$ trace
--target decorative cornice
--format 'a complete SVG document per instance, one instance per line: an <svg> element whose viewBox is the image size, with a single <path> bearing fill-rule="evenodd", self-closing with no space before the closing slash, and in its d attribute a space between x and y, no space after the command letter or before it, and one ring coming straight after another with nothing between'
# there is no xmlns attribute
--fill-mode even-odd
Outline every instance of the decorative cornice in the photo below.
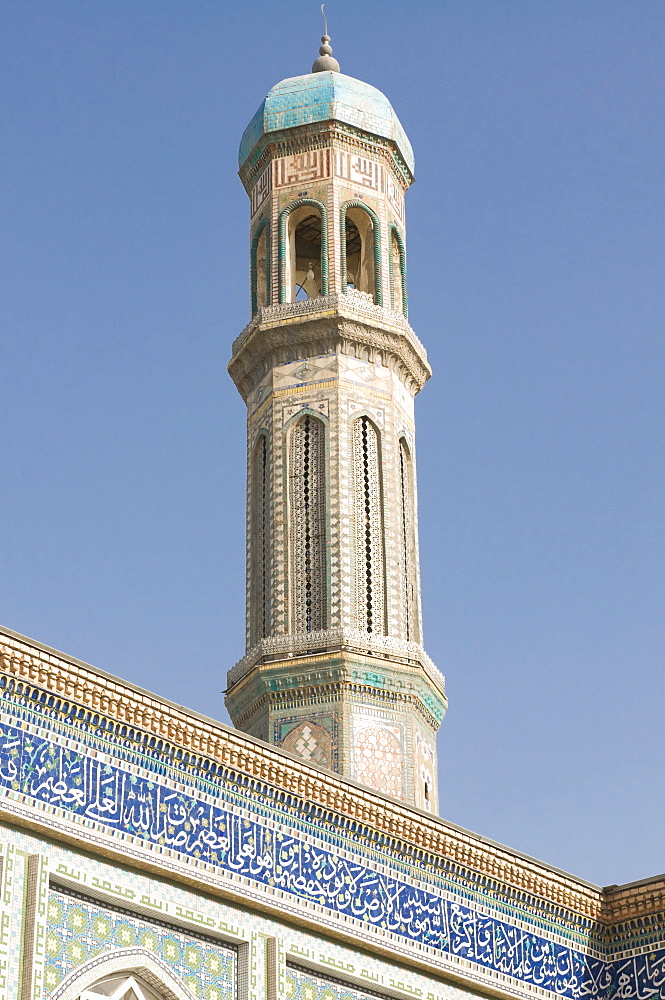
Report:
<svg viewBox="0 0 665 1000"><path fill-rule="evenodd" d="M393 310L375 305L362 297L347 293L323 296L301 302L263 307L233 344L233 352L228 370L245 402L253 389L273 367L309 356L338 353L379 363L396 372L415 396L432 374L424 348L403 316Z"/></svg>
<svg viewBox="0 0 665 1000"><path fill-rule="evenodd" d="M0 670L19 681L38 685L58 698L70 699L121 723L144 730L187 751L194 752L305 801L373 828L405 852L420 851L447 859L515 889L533 895L593 920L603 920L603 890L432 816L394 801L291 756L287 753L160 698L90 666L43 647L21 636L5 633L0 636Z"/></svg>
<svg viewBox="0 0 665 1000"><path fill-rule="evenodd" d="M351 125L331 120L267 134L260 139L239 171L239 176L248 194L266 164L274 159L320 148L336 148L360 151L370 156L380 155L405 190L413 183L414 177L392 140L357 129Z"/></svg>
<svg viewBox="0 0 665 1000"><path fill-rule="evenodd" d="M227 674L227 686L230 690L261 660L265 661L303 655L312 649L323 652L339 651L375 655L422 668L427 676L440 693L445 697L445 679L421 645L394 637L347 628L333 628L309 633L271 636L263 639L246 654Z"/></svg>
<svg viewBox="0 0 665 1000"><path fill-rule="evenodd" d="M414 709L435 736L441 724L447 703L437 706L439 710L436 714L430 710L432 706L421 695L417 689L404 690L388 687L377 687L348 680L305 682L297 687L273 688L269 668L264 668L252 673L247 684L233 689L227 696L227 707L233 704L232 714L239 730L253 732L252 720L262 715L266 708L284 709L325 704L342 701L348 704L404 705L408 705Z"/></svg>
<svg viewBox="0 0 665 1000"><path fill-rule="evenodd" d="M665 911L665 874L653 878L621 886L610 886L603 889L604 895L603 918L608 924L618 923L651 914Z"/></svg>

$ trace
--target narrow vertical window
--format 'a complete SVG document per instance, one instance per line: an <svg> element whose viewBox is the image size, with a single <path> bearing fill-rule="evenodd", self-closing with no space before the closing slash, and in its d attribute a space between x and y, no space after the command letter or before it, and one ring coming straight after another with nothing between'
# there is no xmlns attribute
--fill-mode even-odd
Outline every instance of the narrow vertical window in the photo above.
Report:
<svg viewBox="0 0 665 1000"><path fill-rule="evenodd" d="M290 550L292 621L291 630L296 633L312 632L326 628L327 612L326 551L325 427L322 421L306 413L296 424L291 433L289 475Z"/></svg>
<svg viewBox="0 0 665 1000"><path fill-rule="evenodd" d="M258 239L256 251L256 284L257 310L268 304L268 270L269 264L267 252L268 242L267 235L268 231L267 227L264 227Z"/></svg>
<svg viewBox="0 0 665 1000"><path fill-rule="evenodd" d="M420 642L416 555L414 491L412 461L405 440L401 437L399 445L399 487L402 596L404 638L409 641Z"/></svg>
<svg viewBox="0 0 665 1000"><path fill-rule="evenodd" d="M270 303L270 270L271 266L270 255L270 232L268 219L263 218L255 230L251 243L250 250L251 311L253 316L263 307Z"/></svg>
<svg viewBox="0 0 665 1000"><path fill-rule="evenodd" d="M406 317L408 313L408 303L406 285L406 258L404 240L398 228L393 224L390 228L390 246L389 251L391 305L394 310L402 313Z"/></svg>
<svg viewBox="0 0 665 1000"><path fill-rule="evenodd" d="M255 445L252 470L251 567L252 580L251 593L251 635L252 645L271 634L270 600L271 580L270 539L270 485L268 443L266 435L262 434Z"/></svg>
<svg viewBox="0 0 665 1000"><path fill-rule="evenodd" d="M363 416L353 423L353 445L355 536L356 623L358 628L368 632L385 633L386 616L385 611L384 553L382 500L379 440L377 429L367 416Z"/></svg>

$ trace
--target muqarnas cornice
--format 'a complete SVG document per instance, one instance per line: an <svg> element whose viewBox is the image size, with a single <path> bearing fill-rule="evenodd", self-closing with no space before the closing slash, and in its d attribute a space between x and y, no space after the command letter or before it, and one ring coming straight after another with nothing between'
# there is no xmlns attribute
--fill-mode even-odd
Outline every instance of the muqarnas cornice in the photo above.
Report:
<svg viewBox="0 0 665 1000"><path fill-rule="evenodd" d="M268 707L280 710L324 704L333 705L341 710L352 705L378 708L399 706L412 708L427 727L436 733L445 714L447 701L442 687L433 685L418 668L370 656L341 651L266 662L251 670L229 693L234 702L234 711L240 726L247 731L254 731L253 720L263 717Z"/></svg>
<svg viewBox="0 0 665 1000"><path fill-rule="evenodd" d="M405 319L395 311L357 300L357 296L348 293L328 295L302 302L263 307L233 344L233 354L227 370L246 403L251 392L273 367L306 358L338 353L379 364L395 372L414 396L432 375L425 350Z"/></svg>

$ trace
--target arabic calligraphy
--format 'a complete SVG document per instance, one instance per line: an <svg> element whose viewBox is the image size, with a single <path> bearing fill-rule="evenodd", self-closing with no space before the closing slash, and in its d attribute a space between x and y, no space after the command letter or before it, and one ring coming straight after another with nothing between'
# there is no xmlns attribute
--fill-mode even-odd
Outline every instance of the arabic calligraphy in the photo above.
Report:
<svg viewBox="0 0 665 1000"><path fill-rule="evenodd" d="M443 947L444 904L440 896L414 888L405 882L384 875L268 826L244 819L216 805L98 759L4 725L0 729L0 787L12 788L39 802L67 810L110 829L122 831L145 841L210 863L368 923L436 947Z"/></svg>
<svg viewBox="0 0 665 1000"><path fill-rule="evenodd" d="M320 846L301 836L291 834L269 819L254 822L228 810L222 800L210 801L195 793L170 788L165 778L157 778L28 733L4 723L0 727L0 787L20 793L35 802L57 807L111 830L131 834L148 846L164 847L286 893L400 937L425 944L455 959L467 961L571 999L614 997L624 1000L665 1000L665 950L608 963L479 911L405 879L343 856L322 841Z"/></svg>

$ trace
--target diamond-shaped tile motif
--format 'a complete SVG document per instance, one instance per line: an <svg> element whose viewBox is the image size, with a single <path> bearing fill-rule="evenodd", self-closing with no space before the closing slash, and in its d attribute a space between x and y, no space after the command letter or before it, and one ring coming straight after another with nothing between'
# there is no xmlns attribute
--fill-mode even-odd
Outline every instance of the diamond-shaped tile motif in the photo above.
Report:
<svg viewBox="0 0 665 1000"><path fill-rule="evenodd" d="M299 738L295 743L295 749L300 756L306 759L310 759L317 746L317 742L314 738L311 730L309 726L305 726L302 730Z"/></svg>
<svg viewBox="0 0 665 1000"><path fill-rule="evenodd" d="M315 367L304 364L293 372L294 377L302 381L306 381L318 372Z"/></svg>

